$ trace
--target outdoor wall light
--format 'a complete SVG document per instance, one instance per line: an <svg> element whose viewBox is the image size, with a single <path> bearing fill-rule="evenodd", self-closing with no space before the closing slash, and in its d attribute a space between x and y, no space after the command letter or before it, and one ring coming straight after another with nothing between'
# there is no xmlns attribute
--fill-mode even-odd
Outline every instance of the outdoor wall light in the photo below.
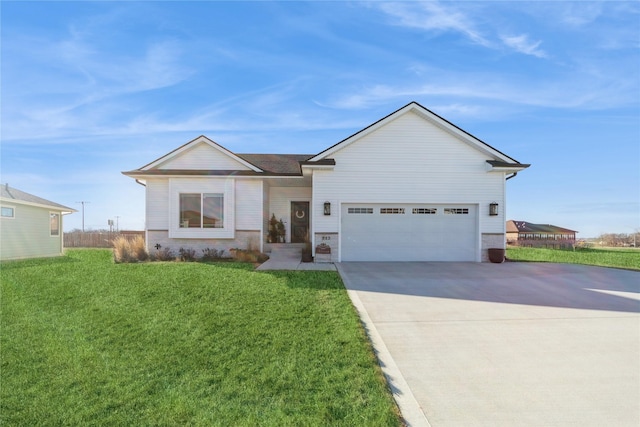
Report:
<svg viewBox="0 0 640 427"><path fill-rule="evenodd" d="M498 203L494 202L489 205L489 215L492 216L497 216L498 214Z"/></svg>
<svg viewBox="0 0 640 427"><path fill-rule="evenodd" d="M331 215L331 203L329 202L324 202L324 215L328 216Z"/></svg>

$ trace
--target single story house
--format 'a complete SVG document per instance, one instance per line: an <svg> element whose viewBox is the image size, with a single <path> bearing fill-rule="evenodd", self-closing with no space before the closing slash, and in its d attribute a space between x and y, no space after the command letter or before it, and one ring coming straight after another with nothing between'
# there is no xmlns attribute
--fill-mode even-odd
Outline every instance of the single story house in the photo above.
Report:
<svg viewBox="0 0 640 427"><path fill-rule="evenodd" d="M563 247L567 246L571 247L575 244L577 231L548 224L536 224L524 221L509 220L506 224L507 236L507 243L511 245L536 247L540 246Z"/></svg>
<svg viewBox="0 0 640 427"><path fill-rule="evenodd" d="M530 165L518 162L415 102L405 106L317 154L241 154L232 152L203 135L142 167L123 173L146 187L146 241L149 249L167 247L177 250L181 247L199 250L207 248L227 249L253 247L264 252L269 252L269 222L272 217L283 221L285 244L311 242L313 248L322 242L331 247L332 261L487 261L487 248L505 248L505 181Z"/></svg>
<svg viewBox="0 0 640 427"><path fill-rule="evenodd" d="M4 260L43 257L59 256L63 254L63 216L77 211L76 210L19 190L11 187L7 184L1 187L0 200L0 259Z"/></svg>

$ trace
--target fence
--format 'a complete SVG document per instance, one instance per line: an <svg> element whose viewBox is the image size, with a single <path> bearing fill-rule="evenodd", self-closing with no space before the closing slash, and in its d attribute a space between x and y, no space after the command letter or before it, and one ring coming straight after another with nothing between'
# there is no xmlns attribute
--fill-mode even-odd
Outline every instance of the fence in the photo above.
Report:
<svg viewBox="0 0 640 427"><path fill-rule="evenodd" d="M539 248L562 249L575 249L576 241L574 240L510 240L506 243L511 246L528 247Z"/></svg>
<svg viewBox="0 0 640 427"><path fill-rule="evenodd" d="M77 247L92 248L110 248L114 239L121 236L130 239L140 236L144 239L145 235L145 231L130 231L110 232L106 231L86 232L79 232L76 231L64 234L64 247L69 248Z"/></svg>

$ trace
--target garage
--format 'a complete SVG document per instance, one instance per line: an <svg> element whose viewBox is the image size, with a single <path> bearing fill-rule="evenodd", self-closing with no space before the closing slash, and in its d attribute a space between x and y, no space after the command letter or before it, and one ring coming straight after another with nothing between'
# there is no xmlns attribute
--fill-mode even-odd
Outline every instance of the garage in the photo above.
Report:
<svg viewBox="0 0 640 427"><path fill-rule="evenodd" d="M341 206L341 261L478 261L477 205L454 204L347 204Z"/></svg>

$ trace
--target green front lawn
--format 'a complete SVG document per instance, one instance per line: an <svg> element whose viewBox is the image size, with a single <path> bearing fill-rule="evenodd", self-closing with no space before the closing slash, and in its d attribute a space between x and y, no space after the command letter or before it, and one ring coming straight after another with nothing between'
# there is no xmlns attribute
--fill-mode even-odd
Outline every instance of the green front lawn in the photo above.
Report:
<svg viewBox="0 0 640 427"><path fill-rule="evenodd" d="M398 426L401 421L364 331L336 272L255 272L250 264L158 263L114 264L109 250L70 250L67 256L58 259L5 262L0 267L1 286L0 425L149 425L288 426L352 425Z"/></svg>
<svg viewBox="0 0 640 427"><path fill-rule="evenodd" d="M581 264L609 267L623 268L627 269L640 270L640 250L633 248L622 249L592 248L582 248L574 250L566 250L539 248L517 247L509 247L506 252L507 259L515 261L530 261Z"/></svg>

